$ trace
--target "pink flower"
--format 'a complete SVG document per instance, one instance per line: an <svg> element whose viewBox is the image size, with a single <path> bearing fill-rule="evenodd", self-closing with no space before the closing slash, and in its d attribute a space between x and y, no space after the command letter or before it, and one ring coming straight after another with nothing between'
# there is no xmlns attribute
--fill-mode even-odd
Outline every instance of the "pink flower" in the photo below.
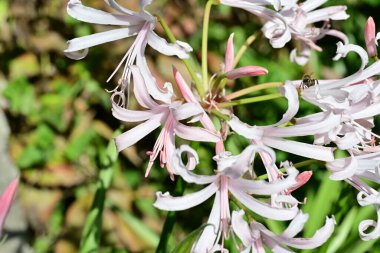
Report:
<svg viewBox="0 0 380 253"><path fill-rule="evenodd" d="M334 218L326 218L326 222L325 226L318 230L312 238L294 238L303 228L308 219L308 214L303 214L301 210L292 221L284 232L278 235L269 230L262 224L256 221L252 221L249 225L243 218L245 211L241 210L239 211L233 211L232 216L232 228L234 232L240 239L245 247L243 252L266 252L263 245L265 244L274 252L292 252L286 246L299 249L313 249L318 247L327 241L334 231L334 226L335 222Z"/></svg>
<svg viewBox="0 0 380 253"><path fill-rule="evenodd" d="M0 197L0 235L2 234L3 226L7 215L11 206L12 200L16 193L18 186L18 177L11 182L5 190Z"/></svg>
<svg viewBox="0 0 380 253"><path fill-rule="evenodd" d="M203 109L196 103L182 103L178 101L173 102L169 104L157 104L148 94L142 75L136 66L130 66L134 82L134 94L139 104L148 110L140 111L129 110L122 107L113 102L112 112L114 117L124 122L137 122L146 121L116 137L115 140L118 152L129 147L162 125L163 128L154 146L153 150L149 152L150 160L146 173L147 176L154 161L160 153L160 160L162 168L166 163L169 174L172 174L170 167L170 160L175 149L174 134L186 140L216 142L220 140L219 136L208 130L201 128L184 125L180 121L193 117L197 118L204 113Z"/></svg>
<svg viewBox="0 0 380 253"><path fill-rule="evenodd" d="M129 85L131 75L129 66L136 64L140 69L146 82L151 85L147 87L148 92L156 99L167 103L170 102L172 95L170 87L165 91L160 89L155 82L154 78L150 72L144 54L147 43L154 49L163 54L172 56L175 55L181 58L188 58L188 52L193 50L188 44L179 41L175 44L170 44L160 37L153 31L156 24L156 19L144 9L151 3L151 0L140 0L140 12L135 12L125 8L117 3L115 0L107 0L105 2L118 13L110 13L84 6L80 0L69 0L67 8L68 14L74 18L84 22L104 25L125 26L125 28L119 28L78 38L68 41L68 48L64 51L67 56L74 59L82 59L88 54L88 48L101 44L137 35L136 40L127 52L114 72L107 81L109 81L121 66L124 62L125 64L122 76L117 87L113 91L113 98L117 99L118 103L123 107L125 103L125 98L124 94L125 90Z"/></svg>
<svg viewBox="0 0 380 253"><path fill-rule="evenodd" d="M252 211L264 217L277 220L291 220L298 214L298 201L289 195L283 195L273 199L275 206L258 200L250 195L277 195L296 185L297 183L296 178L298 171L293 167L286 168L288 177L283 179L279 178L273 182L269 182L262 180L250 180L242 178L243 174L248 171L248 169L252 163L256 152L265 152L275 160L273 151L267 148L256 145L250 145L239 155L233 156L228 152L222 153L214 157L217 165L216 175L198 175L191 172L192 168L184 165L181 158L182 153L186 152L194 160L193 165L195 166L198 160L197 154L194 150L187 146L182 146L176 153L173 159L173 171L182 177L186 182L201 185L209 185L198 192L188 194L181 197L173 197L168 193L157 192L157 199L153 206L160 209L174 211L184 210L200 204L215 194L214 204L207 223L213 225L206 228L197 242L193 247L193 252L210 252L218 242L221 235L225 238L228 233L228 226L230 219L229 199L228 192L230 192L235 198ZM282 207L278 207L281 203Z"/></svg>

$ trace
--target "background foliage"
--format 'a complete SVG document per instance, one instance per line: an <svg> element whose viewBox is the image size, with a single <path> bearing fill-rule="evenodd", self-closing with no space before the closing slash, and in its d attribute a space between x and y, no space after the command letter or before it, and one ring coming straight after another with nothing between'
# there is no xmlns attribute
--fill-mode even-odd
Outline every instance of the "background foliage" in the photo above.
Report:
<svg viewBox="0 0 380 253"><path fill-rule="evenodd" d="M73 20L66 13L66 1L54 0L0 0L0 88L3 94L0 104L4 108L12 129L12 134L9 149L11 156L21 171L21 184L19 194L30 229L29 240L35 252L73 253L78 251L85 219L90 209L99 181L104 179L101 173L106 161L107 145L120 123L110 115L109 95L105 90L114 87L116 78L107 84L106 80L132 42L125 40L92 48L85 59L77 62L66 58L62 52L66 46L66 40L106 29ZM143 175L147 160L146 152L152 148L156 133L121 153L114 164L111 185L107 191L104 205L100 252L153 252L157 246L165 215L152 207L156 191L174 191L174 185L163 170L156 164L147 180ZM355 190L343 183L330 181L323 165L315 164L300 169L313 171L312 180L295 195L300 201L307 195L307 201L302 209L311 215L305 229L304 236L311 236L324 222L326 215L334 215L338 224L331 240L317 252L380 252L380 243L375 241L362 242L358 235L357 226L362 219L375 216L374 209L357 207ZM235 87L247 87L256 83L301 78L304 73L312 73L317 79L342 77L356 71L361 62L353 54L335 63L330 59L335 55L336 41L330 38L322 39L319 44L325 49L323 53L313 53L309 64L303 68L289 61L290 45L280 50L273 50L266 39L261 36L245 53L240 64L263 66L269 70L269 74L259 78L246 78L235 82ZM209 67L212 72L220 71L224 55L226 41L231 32L235 32L235 45L238 49L247 38L261 27L259 19L240 10L219 6L213 9L209 37ZM156 0L151 10L161 13L169 24L176 37L190 43L195 51L195 57L200 58L201 28L204 1L190 0ZM351 0L345 1L329 0L327 5L346 4L351 18L347 21L333 23L334 27L344 30L351 42L364 46L364 23L371 14L380 26L377 13L380 9L380 0ZM236 113L252 124L262 125L276 122L286 109L287 104L285 98L269 102L256 104L236 107ZM192 231L200 227L208 216L212 203L208 202L197 208L178 213L177 220L169 245L172 249ZM183 73L187 73L180 60L159 55L148 49L150 66L160 82L173 81L171 65L175 65ZM203 144L197 147L201 160L200 168L213 168L212 155L213 150L210 145ZM247 143L237 136L230 136L226 148L236 155ZM317 109L303 102L298 116L309 114ZM284 224L267 220L266 224L274 231L279 232L284 228ZM95 8L105 9L104 1L82 1ZM278 161L289 159L295 163L302 161L297 157L289 157L278 151ZM127 6L137 10L139 1L125 1ZM157 31L164 36L162 28L157 24ZM261 164L255 164L260 173ZM187 191L195 190L188 186ZM130 125L121 127L127 129Z"/></svg>

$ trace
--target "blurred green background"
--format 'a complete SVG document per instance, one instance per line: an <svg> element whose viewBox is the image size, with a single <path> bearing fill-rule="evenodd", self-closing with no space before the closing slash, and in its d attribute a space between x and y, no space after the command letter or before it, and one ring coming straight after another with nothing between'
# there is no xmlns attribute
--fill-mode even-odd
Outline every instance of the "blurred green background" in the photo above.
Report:
<svg viewBox="0 0 380 253"><path fill-rule="evenodd" d="M77 253L84 222L94 197L101 164L101 157L120 123L111 116L109 94L104 90L115 86L117 78L106 84L107 79L133 41L123 40L91 48L87 57L80 61L73 61L63 55L67 40L107 29L107 27L83 23L73 19L66 14L66 1L52 0L0 0L0 89L2 93L0 105L6 115L11 128L9 147L10 156L21 171L21 181L19 197L28 227L28 242L35 252ZM144 171L148 160L146 153L153 147L158 131L118 155L111 187L107 192L99 252L154 252L158 242L166 213L152 207L156 191L173 191L174 185L156 162L148 179L144 178ZM380 243L375 240L366 242L360 240L357 227L360 221L367 218L376 219L374 209L359 207L356 200L356 191L345 183L329 181L324 165L313 164L300 170L312 170L314 174L310 182L295 194L301 202L307 195L307 203L301 208L311 216L304 230L304 236L310 237L324 222L326 215L335 215L337 226L333 236L324 246L312 252L353 252L380 252ZM269 75L258 78L246 78L236 81L234 89L245 87L258 83L299 79L306 73L312 73L317 79L338 78L354 73L360 65L360 58L354 53L337 62L330 60L335 54L337 40L329 37L317 42L325 50L321 53L313 53L309 64L301 67L289 61L289 53L295 44L290 43L283 49L273 50L266 39L260 36L241 58L240 65L259 65L269 69ZM220 71L224 56L226 42L231 32L235 32L235 51L239 48L249 36L261 28L260 19L241 10L218 5L213 8L209 37L209 53L210 71L214 73ZM190 0L159 0L149 7L150 12L162 14L177 38L188 42L193 46L196 59L200 59L201 29L204 1ZM333 22L333 27L346 33L352 43L364 46L364 25L368 16L373 16L379 25L380 0L353 0L345 1L329 0L326 5L346 4L351 18L347 21ZM273 123L280 119L287 105L285 98L268 102L236 107L234 112L251 124L263 125ZM185 236L205 222L211 209L212 199L205 204L179 213L170 244L173 249ZM185 69L178 59L160 55L148 48L150 66L159 81L173 81L171 65L175 65L185 74ZM208 168L202 172L210 173L215 165L212 161L212 145L202 144L197 149L201 158L200 168ZM227 149L236 155L248 144L241 138L233 134L227 141ZM318 110L303 101L298 116L303 116ZM275 232L281 232L286 224L270 221L263 221ZM290 156L283 152L277 152L279 162L288 159L296 163L304 159ZM95 8L108 10L102 0L82 1ZM138 10L138 1L125 1L128 7ZM156 31L165 38L162 28L158 24ZM262 165L257 163L258 173L263 172ZM275 90L267 90L261 94L275 92ZM194 190L191 185L186 191ZM311 138L301 140L311 142ZM237 251L231 246L231 252Z"/></svg>

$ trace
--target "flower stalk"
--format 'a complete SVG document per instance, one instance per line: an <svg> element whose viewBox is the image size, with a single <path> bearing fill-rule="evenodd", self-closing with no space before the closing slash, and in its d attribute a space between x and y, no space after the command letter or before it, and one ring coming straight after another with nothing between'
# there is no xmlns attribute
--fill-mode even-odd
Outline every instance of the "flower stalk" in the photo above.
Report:
<svg viewBox="0 0 380 253"><path fill-rule="evenodd" d="M237 100L232 101L228 102L223 102L218 104L218 108L226 108L228 107L240 105L253 103L265 101L279 98L284 96L280 93L276 93L272 94L260 96L248 98Z"/></svg>

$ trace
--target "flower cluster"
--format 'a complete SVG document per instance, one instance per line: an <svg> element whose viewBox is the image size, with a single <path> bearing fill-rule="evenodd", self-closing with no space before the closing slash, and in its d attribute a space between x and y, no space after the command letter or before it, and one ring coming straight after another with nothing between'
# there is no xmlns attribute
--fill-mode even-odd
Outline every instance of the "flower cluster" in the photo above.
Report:
<svg viewBox="0 0 380 253"><path fill-rule="evenodd" d="M282 47L291 40L298 40L300 46L289 54L292 60L302 65L307 62L311 50L323 50L315 43L327 34L339 38L336 60L352 51L358 54L362 62L360 69L354 74L339 80L283 80L279 83L258 85L226 94L225 85L231 80L243 77L264 75L271 71L259 66L236 67L239 57L234 54L233 34L228 38L224 65L221 71L208 78L207 63L202 61L203 75L192 74L194 86L188 84L177 69L173 68L175 84L167 83L163 86L158 85L146 62L145 51L147 44L160 53L186 60L193 49L186 43L171 39L171 43L155 34L156 18L145 9L152 1L140 0L140 12L129 10L113 0L105 1L116 13L109 13L82 5L81 0L70 0L67 8L70 16L85 22L123 27L70 40L65 53L76 60L85 57L89 47L133 36L137 37L111 77L125 64L117 86L110 91L113 116L123 122L143 122L114 138L118 151L130 147L162 125L161 131L149 155L149 162L146 171L147 177L158 155L161 167L165 167L172 180L180 178L191 184L206 185L202 190L182 196L173 196L168 193L158 192L154 206L162 210L177 211L193 208L214 195L214 203L206 226L199 238L192 247L192 252L225 252L224 241L232 236L238 249L242 252L264 252L264 244L275 252L291 252L289 248L312 249L325 243L334 231L335 219L327 217L325 225L310 238L296 238L309 217L298 208L301 203L291 193L306 184L312 175L311 171L299 172L291 162L285 161L278 168L275 149L325 163L332 180L344 180L359 190L358 201L360 205L374 205L380 218L380 195L367 181L380 183L380 160L379 135L373 132L374 118L380 111L380 82L374 77L380 73L379 60L368 67L369 56L375 57L377 42L373 20L368 21L365 34L368 52L360 46L350 44L345 34L330 27L330 20L347 20L346 6L319 7L327 0L286 1L274 0L231 0L209 1L208 5L220 4L242 9L260 17L264 20L262 32L274 48ZM248 102L234 99L254 91L277 86L280 93L272 97L253 97L252 102L284 96L288 102L287 109L278 123L264 126L248 125L233 113L232 107ZM186 144L176 148L175 137L190 141L215 143L215 167L210 169L211 175L200 175L195 173L199 158L197 152ZM236 156L225 150L224 144L230 131L247 139L248 145ZM380 222L365 220L358 227L363 240L380 238ZM281 221L289 221L289 227L281 234L275 234L256 219L252 213L261 217ZM318 107L321 112L298 118L300 98ZM259 157L264 165L267 179L260 179L254 163L255 157ZM133 94L142 110L129 110L128 98ZM315 139L313 144L288 139L312 135ZM347 157L334 159L334 150L346 150ZM211 114L216 115L222 128L214 126ZM324 22L320 28L313 25L319 22ZM189 72L194 73L191 65L187 65ZM231 202L239 209L231 210ZM365 233L369 227L375 227L371 232Z"/></svg>

